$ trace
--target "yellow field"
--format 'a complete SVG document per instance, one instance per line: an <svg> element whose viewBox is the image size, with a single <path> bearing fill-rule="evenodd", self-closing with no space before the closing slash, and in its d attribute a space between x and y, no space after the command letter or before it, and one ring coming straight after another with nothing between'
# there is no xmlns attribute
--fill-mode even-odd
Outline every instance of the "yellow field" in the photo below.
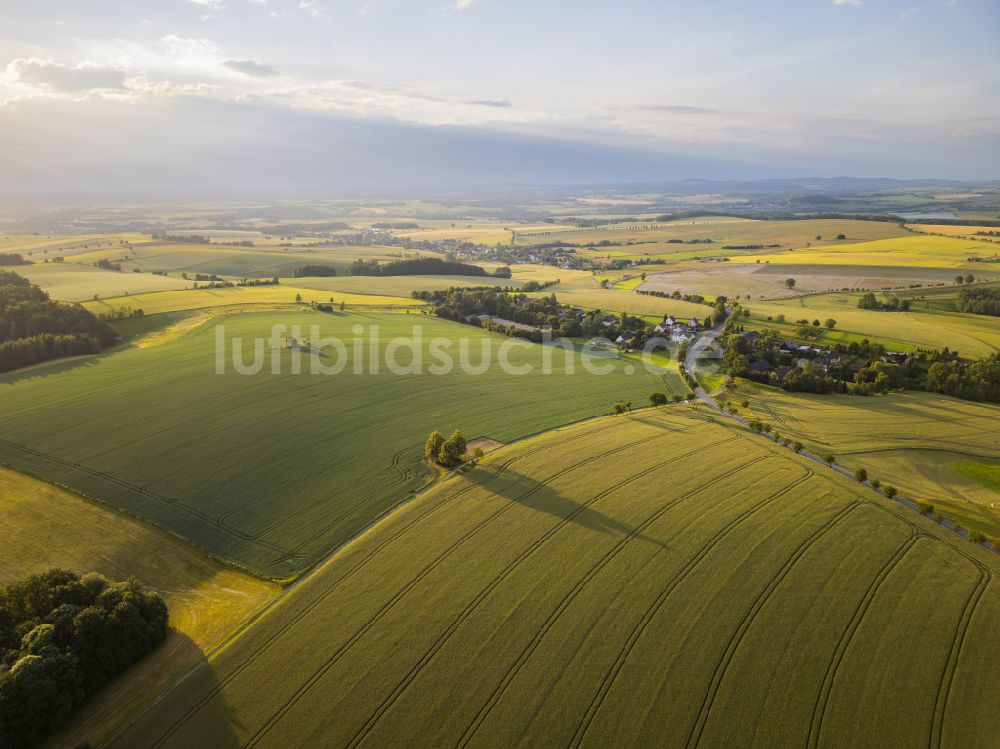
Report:
<svg viewBox="0 0 1000 749"><path fill-rule="evenodd" d="M969 266L966 260L970 256L983 254L992 255L998 251L998 246L988 242L981 242L945 237L907 235L900 238L808 248L760 255L735 256L731 262L765 263L872 265L887 266L915 266L964 268Z"/></svg>
<svg viewBox="0 0 1000 749"><path fill-rule="evenodd" d="M192 283L176 277L167 277L146 273L119 272L99 269L92 266L67 263L38 263L31 265L10 267L5 269L12 270L40 287L56 300L73 302L93 299L95 295L102 297L111 297L148 292L183 289Z"/></svg>
<svg viewBox="0 0 1000 749"><path fill-rule="evenodd" d="M1000 231L1000 227L994 226L988 226L937 224L907 224L906 228L919 233L943 234L951 236L968 237L974 239L978 239L974 236L978 231L995 232ZM993 239L1000 239L997 237L990 237Z"/></svg>
<svg viewBox="0 0 1000 749"><path fill-rule="evenodd" d="M147 293L85 302L83 306L96 314L123 307L141 308L147 314L153 314L224 306L297 304L296 295L300 295L303 305L311 302L328 303L332 295L337 305L343 302L349 307L414 306L421 302L394 296L353 294L279 285L250 287L232 287L213 289L196 289Z"/></svg>
<svg viewBox="0 0 1000 749"><path fill-rule="evenodd" d="M129 712L150 699L183 669L191 665L279 592L278 587L222 565L172 535L59 488L0 467L0 514L3 518L4 540L0 547L0 584L6 584L55 566L81 573L96 571L116 580L135 575L146 587L159 591L168 603L171 629L166 641L138 665L129 670L91 700L64 730L53 736L46 746L73 746L106 733Z"/></svg>
<svg viewBox="0 0 1000 749"><path fill-rule="evenodd" d="M991 465L1000 463L1000 406L964 401L937 394L912 392L870 397L791 393L741 380L724 397L746 416L752 415L770 424L783 435L800 441L816 454L834 454L840 464L852 470L863 466L873 478L895 485L906 497L930 501L945 515L960 522L963 526L978 528L992 538L1000 539L1000 494L952 467L957 461ZM739 406L744 399L750 401L749 409Z"/></svg>
<svg viewBox="0 0 1000 749"><path fill-rule="evenodd" d="M585 272L569 272L558 269L561 279L560 283L541 292L533 293L528 296L542 296L554 293L561 304L588 309L599 309L617 314L624 311L630 314L657 317L669 314L684 318L695 317L702 319L712 311L705 305L635 293L631 291L615 287L609 289L601 288L597 277ZM568 273L574 274L565 278Z"/></svg>
<svg viewBox="0 0 1000 749"><path fill-rule="evenodd" d="M946 347L965 356L982 357L1000 349L1000 327L995 318L979 315L948 312L913 311L904 313L857 309L858 294L844 293L806 296L785 300L747 302L752 314L751 325L765 317L783 315L790 324L799 319L835 319L838 325L833 337L843 332L850 332L880 340L891 349L895 346L908 350L914 347L941 349ZM765 319L760 325L768 326Z"/></svg>
<svg viewBox="0 0 1000 749"><path fill-rule="evenodd" d="M1000 699L994 667L1000 644L996 636L998 558L919 514L768 440L680 406L591 421L491 451L475 468L438 484L348 545L214 659L145 712L112 746L137 747L397 747L843 747L990 746L1000 727L998 711L982 708Z"/></svg>
<svg viewBox="0 0 1000 749"><path fill-rule="evenodd" d="M785 247L805 247L808 243L824 247L842 247L852 243L912 235L892 223L833 219L790 221L770 221L722 217L701 217L668 222L638 222L634 224L612 224L600 227L563 229L549 225L540 230L518 228L518 244L523 245L560 240L576 244L594 243L606 240L638 243L628 246L582 248L582 254L619 256L672 255L678 253L692 253L704 256L732 252L721 250L724 245L779 244ZM713 244L688 245L667 243L668 239L697 239L713 239ZM847 240L838 241L834 238L841 233L846 234Z"/></svg>

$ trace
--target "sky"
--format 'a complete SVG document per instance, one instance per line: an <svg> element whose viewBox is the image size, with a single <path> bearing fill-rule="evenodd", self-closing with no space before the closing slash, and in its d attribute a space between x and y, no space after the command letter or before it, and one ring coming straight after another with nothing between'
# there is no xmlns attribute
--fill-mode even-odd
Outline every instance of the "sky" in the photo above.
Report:
<svg viewBox="0 0 1000 749"><path fill-rule="evenodd" d="M91 193L286 194L507 183L564 184L822 176L1000 179L1000 4L993 0L615 0L92 0L0 1L0 189L4 194Z"/></svg>

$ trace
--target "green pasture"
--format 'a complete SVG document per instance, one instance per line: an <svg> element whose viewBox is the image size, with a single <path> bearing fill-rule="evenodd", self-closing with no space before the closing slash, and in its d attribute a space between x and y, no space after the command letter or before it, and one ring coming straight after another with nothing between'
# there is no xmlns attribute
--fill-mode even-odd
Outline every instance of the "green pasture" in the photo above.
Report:
<svg viewBox="0 0 1000 749"><path fill-rule="evenodd" d="M431 472L421 464L423 441L431 431L461 429L470 437L483 436L506 442L558 425L609 411L617 400L645 404L651 392L686 392L676 371L652 373L612 354L589 356L587 361L610 371L602 376L585 372L581 353L555 350L418 314L288 312L219 316L188 334L148 348L131 348L96 357L59 361L0 377L0 461L115 505L172 530L215 553L273 577L294 576L425 483ZM312 356L300 354L302 374L293 374L293 352L282 348L282 340L260 342L264 371L253 376L236 373L231 350L224 353L224 374L216 374L216 334L243 341L243 362L253 361L255 337L270 338L275 323L302 328L283 332L302 341L314 337L309 327L318 324L321 336L343 339L350 364L338 375L310 374ZM393 338L412 335L415 324L422 327L423 374L394 374L387 369L385 350ZM441 361L430 344L445 345L456 366L450 374L431 374ZM513 366L532 365L532 373L506 374L498 364L503 345ZM482 362L484 345L492 354L482 374L466 374L459 365L463 355L470 368ZM379 372L371 372L371 326L378 326ZM318 362L331 368L341 357L334 348L325 348ZM355 375L356 339L367 364ZM404 366L413 358L404 347L394 358ZM541 374L544 357L551 355L553 374ZM271 374L272 358L281 373Z"/></svg>

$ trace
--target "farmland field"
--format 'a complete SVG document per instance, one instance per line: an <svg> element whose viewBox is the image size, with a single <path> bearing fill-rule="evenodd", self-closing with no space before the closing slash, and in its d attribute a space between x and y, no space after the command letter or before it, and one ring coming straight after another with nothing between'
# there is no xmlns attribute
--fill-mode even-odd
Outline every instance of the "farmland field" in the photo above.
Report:
<svg viewBox="0 0 1000 749"><path fill-rule="evenodd" d="M994 627L1000 607L997 558L920 515L760 437L684 407L588 422L498 450L467 473L448 480L391 515L344 549L224 651L142 714L113 746L383 746L414 742L431 746L594 746L627 745L795 747L989 745L1000 730L1000 714L982 707L1000 699L994 666L1000 650Z"/></svg>
<svg viewBox="0 0 1000 749"><path fill-rule="evenodd" d="M979 528L992 538L1000 538L1000 493L990 487L988 478L1000 463L1000 405L969 402L931 393L901 393L875 397L797 394L742 381L726 395L735 404L748 399L750 414L772 424L783 436L798 440L815 453L836 455L838 463L852 470L863 466L872 477L894 485L908 498L931 501L941 513L967 527Z"/></svg>
<svg viewBox="0 0 1000 749"><path fill-rule="evenodd" d="M651 291L698 293L711 296L747 296L772 299L798 296L802 294L850 289L877 289L915 284L952 283L956 273L953 268L932 268L921 266L882 266L839 264L835 265L737 264L730 263L718 264L713 263L697 268L648 274L640 289ZM784 281L791 276L796 282L793 288L788 288Z"/></svg>
<svg viewBox="0 0 1000 749"><path fill-rule="evenodd" d="M172 535L51 485L7 469L0 469L0 512L4 519L4 541L0 546L0 586L53 567L65 568L80 574L95 571L119 581L135 574L145 586L161 593L169 605L171 633L155 653L95 697L84 711L47 744L51 746L75 746L85 739L108 732L125 715L156 695L180 669L192 665L254 612L277 594L278 587L224 566Z"/></svg>
<svg viewBox="0 0 1000 749"><path fill-rule="evenodd" d="M276 578L295 575L426 482L429 470L420 463L424 439L433 430L461 429L470 437L490 437L504 443L562 423L607 412L617 400L645 402L651 392L686 392L676 372L651 373L609 353L586 359L612 370L603 377L584 372L581 353L569 355L577 374L565 376L566 354L425 315L358 313L332 315L291 311L218 317L187 334L157 346L128 349L85 359L59 361L0 377L0 461L101 499L171 529L218 554ZM226 340L245 340L244 361L251 361L253 337L270 338L273 324L302 325L298 338L310 338L309 326L321 325L321 336L337 336L353 349L355 339L365 346L373 325L379 326L379 373L371 373L370 359L360 375L352 375L354 363L338 376L310 375L310 357L303 356L302 375L291 374L293 354L276 344L269 352L280 364L280 374L238 375L228 363L224 375L216 374L216 329L223 324ZM448 353L457 360L453 373L434 377L429 370L439 360L427 349L437 336L468 341L467 363L479 365L484 345L493 347L493 364L480 376L466 375L457 364L461 351L457 342ZM412 336L414 324L422 325L424 374L394 375L386 369L384 353L394 336ZM511 365L533 365L533 374L505 374L496 364L499 346L509 346ZM329 348L320 360L327 367L341 357ZM553 375L541 374L540 365L551 352ZM411 354L405 349L395 357L402 366L411 363Z"/></svg>
<svg viewBox="0 0 1000 749"><path fill-rule="evenodd" d="M962 313L924 310L916 303L910 312L889 312L857 308L859 293L811 295L784 300L747 302L752 315L748 325L759 329L774 328L788 335L794 334L795 321L834 318L837 324L836 330L822 333L819 342L842 339L849 332L856 341L865 337L884 343L889 350L911 350L918 347L938 349L948 348L965 356L982 357L1000 349L1000 327L996 319L988 316ZM780 314L790 323L782 326L776 323ZM924 294L918 291L899 295L909 297ZM928 290L928 297L933 296L933 290Z"/></svg>
<svg viewBox="0 0 1000 749"><path fill-rule="evenodd" d="M179 278L143 273L119 272L71 263L43 263L8 268L45 290L54 300L80 302L98 297L113 297L146 292L183 289L191 283Z"/></svg>
<svg viewBox="0 0 1000 749"><path fill-rule="evenodd" d="M888 266L919 266L943 268L962 268L975 266L966 262L969 256L984 254L994 255L997 246L988 242L942 237L907 234L903 237L856 243L844 243L750 256L746 255L732 258L732 262L765 262L787 264L834 264Z"/></svg>
<svg viewBox="0 0 1000 749"><path fill-rule="evenodd" d="M85 307L96 314L126 307L143 309L146 314L153 314L204 309L215 307L265 305L293 305L300 301L307 304L311 302L328 303L333 294L328 291L279 284L262 286L232 287L155 292L88 301L84 303ZM337 305L342 302L351 307L392 306L412 306L422 304L416 301L395 296L339 293L335 294Z"/></svg>

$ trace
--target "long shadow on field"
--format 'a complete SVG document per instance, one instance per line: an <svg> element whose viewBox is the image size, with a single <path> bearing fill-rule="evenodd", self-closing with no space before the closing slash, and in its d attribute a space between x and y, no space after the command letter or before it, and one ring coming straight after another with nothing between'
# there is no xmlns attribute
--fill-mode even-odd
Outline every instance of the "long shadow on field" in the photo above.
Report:
<svg viewBox="0 0 1000 749"><path fill-rule="evenodd" d="M599 484L594 488L585 490L579 499L564 496L550 487L525 474L514 471L508 468L505 472L503 485L490 486L491 491L504 498L536 511L546 513L579 526L605 534L621 537L635 534L637 529L631 525L608 515L588 504L596 499L600 501L607 489L602 491ZM638 532L635 538L665 548L665 543Z"/></svg>

